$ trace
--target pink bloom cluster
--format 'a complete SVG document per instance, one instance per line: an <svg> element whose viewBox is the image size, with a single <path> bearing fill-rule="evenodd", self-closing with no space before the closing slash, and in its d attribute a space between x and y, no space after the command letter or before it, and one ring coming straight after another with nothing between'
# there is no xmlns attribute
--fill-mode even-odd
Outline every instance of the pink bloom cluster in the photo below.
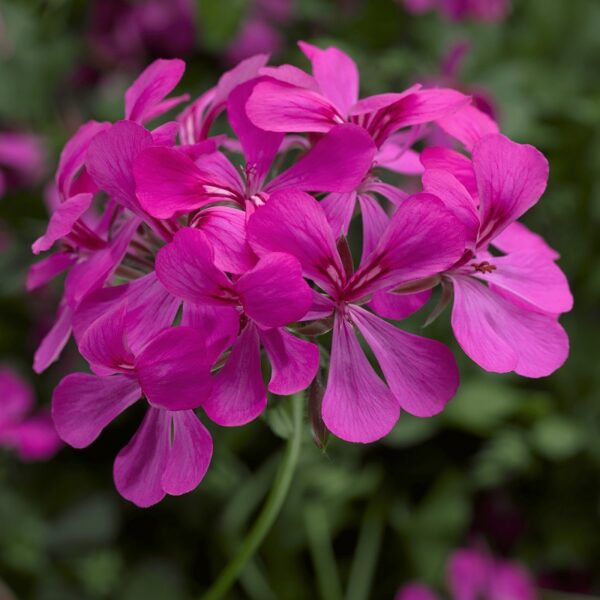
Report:
<svg viewBox="0 0 600 600"><path fill-rule="evenodd" d="M510 8L510 0L403 0L405 6L408 11L414 14L422 14L431 10L438 10L447 18L456 21L468 19L483 21L498 21L504 19Z"/></svg>
<svg viewBox="0 0 600 600"><path fill-rule="evenodd" d="M6 131L0 133L0 197L1 199L10 188L25 185L31 185L37 183L43 174L44 170L46 154L41 140L36 136L27 133Z"/></svg>
<svg viewBox="0 0 600 600"><path fill-rule="evenodd" d="M550 374L565 361L569 343L557 317L572 306L567 281L556 265L556 253L516 220L540 198L546 185L548 166L541 152L503 137L491 119L469 105L470 98L452 89L424 89L418 85L404 91L358 99L359 73L352 59L338 49L299 44L312 64L312 74L290 65L270 67L262 54L243 61L173 120L156 127L148 124L187 98L168 98L184 73L183 62L162 60L152 63L125 93L125 119L114 123L89 122L80 128L63 150L55 182L60 200L44 235L32 245L35 253L57 248L30 270L29 287L34 288L67 270L64 294L56 323L36 353L34 367L40 372L55 360L72 333L93 374L68 375L54 391L53 414L59 435L74 447L87 447L118 414L143 397L149 409L139 430L115 460L114 477L119 493L141 506L153 505L167 494L181 494L197 487L211 460L212 440L195 410L221 426L239 426L254 420L265 410L268 393L287 396L304 390L320 379L320 356L327 372L320 418L328 430L348 442L371 442L388 434L403 410L425 418L440 412L458 388L458 371L452 352L439 342L410 334L385 319L402 319L425 304L436 286L442 288L442 300L454 289L453 329L464 351L485 369L537 377ZM469 155L445 148L429 148L420 155L411 146L417 129L432 121L463 143ZM377 177L381 170L423 175L423 192L411 196ZM355 218L362 223L362 253L355 258L346 237ZM363 350L359 334L369 346L384 375L378 375ZM218 118L229 126L234 135L210 135ZM321 335L334 330L329 360Z"/></svg>
<svg viewBox="0 0 600 600"><path fill-rule="evenodd" d="M30 386L10 368L5 366L0 366L0 446L16 451L21 459L25 461L46 460L52 457L62 445L53 425L50 414L43 412L30 414L34 406L34 395Z"/></svg>
<svg viewBox="0 0 600 600"><path fill-rule="evenodd" d="M518 563L497 559L486 552L472 549L459 549L453 553L448 562L447 569L447 581L452 600L534 600L538 597L533 579L526 569ZM424 585L417 583L412 583L403 587L398 593L395 600L439 600L438 595Z"/></svg>

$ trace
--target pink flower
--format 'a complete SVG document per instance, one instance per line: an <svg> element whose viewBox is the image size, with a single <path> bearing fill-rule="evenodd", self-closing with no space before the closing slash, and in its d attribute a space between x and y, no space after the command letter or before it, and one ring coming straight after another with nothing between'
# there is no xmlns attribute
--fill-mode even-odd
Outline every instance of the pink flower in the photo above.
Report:
<svg viewBox="0 0 600 600"><path fill-rule="evenodd" d="M274 194L264 206L258 208L248 223L249 242L259 256L274 252L284 252L294 255L300 262L305 276L313 281L326 295L319 295L309 318L322 318L334 313L334 327L330 370L322 407L323 420L328 429L344 440L369 443L386 435L397 421L401 408L420 416L430 416L440 411L455 392L458 384L458 373L451 352L440 343L402 332L362 307L378 292L394 289L410 281L427 278L444 270L463 253L464 241L461 226L440 201L429 195L415 196L405 201L398 209L390 223L382 232L378 243L368 256L364 256L357 272L341 257L336 247L335 237L320 205L306 193L286 191ZM359 344L356 329L362 334L378 360L387 383L381 380L370 365Z"/></svg>
<svg viewBox="0 0 600 600"><path fill-rule="evenodd" d="M262 68L261 73L272 78L256 85L246 105L247 115L256 126L269 131L290 133L295 132L328 132L333 126L346 122L354 123L365 128L379 147L399 129L432 121L450 114L469 103L469 98L453 90L445 89L425 89L415 86L401 93L382 94L358 100L359 76L355 62L346 54L334 46L324 50L300 41L300 48L312 63L312 76L288 64L277 68Z"/></svg>
<svg viewBox="0 0 600 600"><path fill-rule="evenodd" d="M161 249L156 260L157 275L165 287L175 296L191 304L190 309L200 316L206 308L219 311L219 331L233 343L230 357L215 378L215 389L203 406L210 418L219 424L228 426L245 424L255 418L264 410L267 400L267 389L263 381L260 356L260 344L264 347L272 365L272 376L268 387L271 392L286 395L306 389L315 376L318 366L319 355L317 346L292 336L284 327L301 319L306 313L312 301L312 292L303 279L300 264L292 255L281 253L271 253L264 256L249 270L233 281L216 266L211 246L203 232L192 229L182 229L175 236L172 243Z"/></svg>
<svg viewBox="0 0 600 600"><path fill-rule="evenodd" d="M11 369L7 367L0 367L0 446L16 450L20 458L25 461L48 460L58 451L62 444L54 428L49 414L43 411L30 415L34 405L34 398L32 388Z"/></svg>
<svg viewBox="0 0 600 600"><path fill-rule="evenodd" d="M422 159L426 169L423 179L425 191L438 195L462 222L467 233L467 251L460 262L445 274L455 290L451 324L457 340L469 357L487 370L499 372L515 371L527 377L540 377L548 375L561 366L568 355L568 337L558 322L558 315L571 309L573 300L565 276L553 262L557 255L539 238L515 221L539 200L545 189L548 176L548 163L542 154L531 146L516 144L500 134L490 134L474 143L472 162L450 150L435 149L425 150ZM489 252L490 244L504 254L500 256Z"/></svg>
<svg viewBox="0 0 600 600"><path fill-rule="evenodd" d="M404 4L407 10L414 14L422 14L431 10L437 10L441 12L444 17L456 21L468 19L483 21L498 21L504 19L510 8L510 0L404 0Z"/></svg>
<svg viewBox="0 0 600 600"><path fill-rule="evenodd" d="M44 147L40 138L30 134L11 132L0 132L0 197L1 199L10 188L19 186L36 184L42 176L45 170L46 154Z"/></svg>
<svg viewBox="0 0 600 600"><path fill-rule="evenodd" d="M73 447L82 448L92 443L112 420L144 395L150 406L141 426L130 443L120 452L115 461L114 476L117 489L126 498L143 507L158 503L166 494L177 495L189 492L200 483L209 465L212 453L212 439L193 411L210 395L213 383L210 373L214 349L206 345L206 332L191 326L168 328L151 338L135 355L126 342L127 308L126 302L100 317L88 328L79 343L79 349L96 374L72 374L65 377L53 393L52 414L59 436Z"/></svg>

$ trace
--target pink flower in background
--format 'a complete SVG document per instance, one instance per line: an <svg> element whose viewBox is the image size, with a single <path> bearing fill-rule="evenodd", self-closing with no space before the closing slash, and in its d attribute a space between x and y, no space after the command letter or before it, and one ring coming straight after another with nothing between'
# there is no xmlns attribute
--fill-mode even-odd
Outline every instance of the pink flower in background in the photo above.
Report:
<svg viewBox="0 0 600 600"><path fill-rule="evenodd" d="M0 132L0 199L11 187L32 186L39 182L44 172L46 159L46 151L40 138L35 135L17 132Z"/></svg>
<svg viewBox="0 0 600 600"><path fill-rule="evenodd" d="M536 600L538 596L533 579L526 569L518 563L497 559L486 552L472 549L459 549L452 554L447 564L447 581L452 600ZM398 591L395 600L438 600L439 596L426 586L417 583L413 583L405 586Z"/></svg>
<svg viewBox="0 0 600 600"><path fill-rule="evenodd" d="M42 411L32 414L35 402L33 391L29 384L8 367L0 366L0 446L15 450L23 461L49 460L60 449L62 443L55 430L49 413Z"/></svg>
<svg viewBox="0 0 600 600"><path fill-rule="evenodd" d="M468 19L491 22L501 20L505 18L510 9L510 0L403 0L405 8L410 12L414 14L422 14L432 10L438 10L447 18L456 21Z"/></svg>
<svg viewBox="0 0 600 600"><path fill-rule="evenodd" d="M194 49L196 36L194 4L193 0L145 0L141 2L133 0L94 0L91 4L89 22L88 41L99 62L119 63L136 67L145 62L149 56L174 57L186 56Z"/></svg>

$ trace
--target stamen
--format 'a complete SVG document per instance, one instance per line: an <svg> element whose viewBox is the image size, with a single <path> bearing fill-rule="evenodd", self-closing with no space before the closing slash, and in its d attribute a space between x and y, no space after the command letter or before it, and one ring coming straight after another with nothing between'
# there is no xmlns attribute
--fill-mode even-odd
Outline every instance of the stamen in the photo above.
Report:
<svg viewBox="0 0 600 600"><path fill-rule="evenodd" d="M470 264L476 272L487 273L491 273L498 268L493 264L488 261L482 261L478 263L475 262Z"/></svg>

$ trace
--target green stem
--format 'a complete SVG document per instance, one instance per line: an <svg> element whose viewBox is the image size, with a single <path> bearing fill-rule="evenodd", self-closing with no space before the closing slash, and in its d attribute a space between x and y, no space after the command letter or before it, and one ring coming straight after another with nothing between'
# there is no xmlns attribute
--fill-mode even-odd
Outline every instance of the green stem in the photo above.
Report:
<svg viewBox="0 0 600 600"><path fill-rule="evenodd" d="M302 433L303 399L301 395L296 395L292 397L293 425L293 431L288 441L285 453L274 480L273 486L265 503L258 517L244 541L238 552L227 565L216 580L202 596L200 600L219 600L224 596L236 581L248 561L258 549L278 516L288 493L299 458L301 445Z"/></svg>
<svg viewBox="0 0 600 600"><path fill-rule="evenodd" d="M377 562L384 529L384 513L383 508L379 501L375 500L368 505L364 515L353 560L347 589L346 600L368 600Z"/></svg>

